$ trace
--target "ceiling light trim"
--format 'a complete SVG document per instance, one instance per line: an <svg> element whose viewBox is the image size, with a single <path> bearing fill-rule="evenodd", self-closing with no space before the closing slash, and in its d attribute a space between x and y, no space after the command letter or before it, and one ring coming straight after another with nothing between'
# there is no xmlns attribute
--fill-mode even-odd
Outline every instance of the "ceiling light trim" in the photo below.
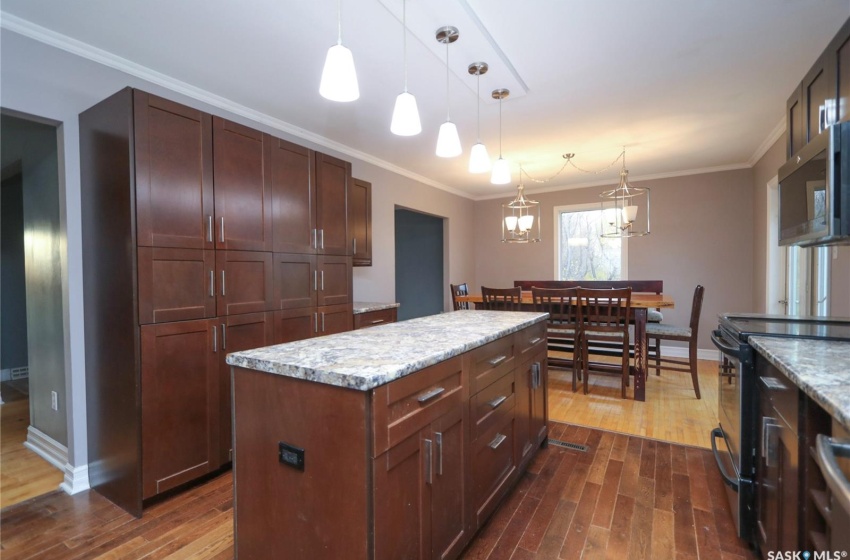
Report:
<svg viewBox="0 0 850 560"><path fill-rule="evenodd" d="M473 195L418 174L371 155L324 137L225 98L109 52L0 10L0 27L25 37L95 62L167 89L170 91L248 119L323 147L328 148L429 186L469 200L475 200Z"/></svg>

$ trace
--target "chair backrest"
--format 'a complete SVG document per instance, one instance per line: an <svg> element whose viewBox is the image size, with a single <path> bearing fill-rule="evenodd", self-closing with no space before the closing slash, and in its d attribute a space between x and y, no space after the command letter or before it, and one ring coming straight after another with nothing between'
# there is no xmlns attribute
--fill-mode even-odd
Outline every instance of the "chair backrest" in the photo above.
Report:
<svg viewBox="0 0 850 560"><path fill-rule="evenodd" d="M556 329L561 328L574 327L578 320L577 288L565 288L555 289L532 287L531 290L535 311L549 312L548 327Z"/></svg>
<svg viewBox="0 0 850 560"><path fill-rule="evenodd" d="M609 289L594 289L578 288L579 312L579 320L583 329L604 332L628 332L630 314L631 288Z"/></svg>
<svg viewBox="0 0 850 560"><path fill-rule="evenodd" d="M646 293L663 294L663 280L620 280L604 281L590 280L572 281L550 280L514 280L514 287L519 286L522 290L529 291L532 287L547 288L574 288L579 287L595 289L610 289L631 288L633 293Z"/></svg>
<svg viewBox="0 0 850 560"><path fill-rule="evenodd" d="M704 293L704 287L701 285L697 285L694 292L690 322L691 333L694 340L697 337L702 304Z"/></svg>
<svg viewBox="0 0 850 560"><path fill-rule="evenodd" d="M484 307L487 310L512 311L521 311L521 288L517 287L513 288L490 288L482 286L481 288Z"/></svg>
<svg viewBox="0 0 850 560"><path fill-rule="evenodd" d="M461 302L457 301L457 296L467 296L469 293L467 283L462 283L460 284L450 284L450 289L452 298L453 308L455 310L468 310L470 307L468 302Z"/></svg>

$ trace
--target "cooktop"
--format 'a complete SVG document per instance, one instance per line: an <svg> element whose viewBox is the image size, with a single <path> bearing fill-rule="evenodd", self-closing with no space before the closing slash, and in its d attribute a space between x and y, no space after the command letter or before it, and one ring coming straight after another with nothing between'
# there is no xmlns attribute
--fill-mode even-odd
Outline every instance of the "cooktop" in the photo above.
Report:
<svg viewBox="0 0 850 560"><path fill-rule="evenodd" d="M734 314L730 313L722 315L720 323L722 328L734 334L740 341L745 341L748 336L757 335L783 337L812 338L831 340L845 340L850 341L850 318L806 317L746 314Z"/></svg>

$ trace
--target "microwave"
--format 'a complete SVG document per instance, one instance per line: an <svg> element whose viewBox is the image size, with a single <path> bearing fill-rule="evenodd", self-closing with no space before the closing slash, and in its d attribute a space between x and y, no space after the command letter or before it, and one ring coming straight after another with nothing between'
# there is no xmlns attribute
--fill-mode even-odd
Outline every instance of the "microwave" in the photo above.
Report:
<svg viewBox="0 0 850 560"><path fill-rule="evenodd" d="M850 244L850 121L833 125L824 130L779 169L779 245L805 245Z"/></svg>

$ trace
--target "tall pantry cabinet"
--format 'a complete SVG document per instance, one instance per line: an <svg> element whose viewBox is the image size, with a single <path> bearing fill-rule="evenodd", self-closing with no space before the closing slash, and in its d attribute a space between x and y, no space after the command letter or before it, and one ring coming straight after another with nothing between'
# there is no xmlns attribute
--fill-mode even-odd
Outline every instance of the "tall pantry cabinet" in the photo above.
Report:
<svg viewBox="0 0 850 560"><path fill-rule="evenodd" d="M284 141L245 126L128 87L80 114L80 133L89 472L92 487L134 515L141 516L143 501L224 467L231 459L230 371L223 359L227 353L271 344L277 340L303 338L351 328L351 257L347 216L347 192L351 174L351 164ZM310 327L295 334L282 331L280 314L295 310L310 317ZM307 294L292 306L293 290ZM308 264L290 265L296 255Z"/></svg>

